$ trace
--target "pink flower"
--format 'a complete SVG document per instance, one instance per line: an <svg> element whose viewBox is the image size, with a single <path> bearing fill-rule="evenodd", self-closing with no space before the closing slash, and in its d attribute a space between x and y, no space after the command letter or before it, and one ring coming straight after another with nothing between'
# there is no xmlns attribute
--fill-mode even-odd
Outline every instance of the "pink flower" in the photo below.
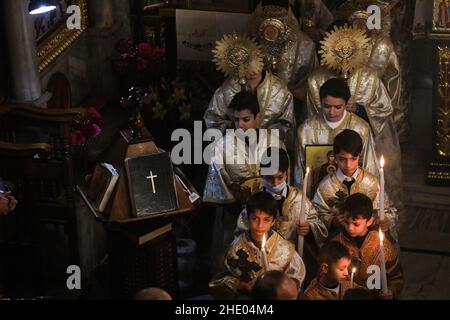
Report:
<svg viewBox="0 0 450 320"><path fill-rule="evenodd" d="M86 139L93 138L97 137L100 133L101 132L101 128L96 124L92 123L87 123L83 125L81 130L83 135L85 138Z"/></svg>
<svg viewBox="0 0 450 320"><path fill-rule="evenodd" d="M81 131L79 130L75 130L70 133L70 144L73 146L78 146L84 144L86 140Z"/></svg>
<svg viewBox="0 0 450 320"><path fill-rule="evenodd" d="M138 71L143 71L147 69L148 65L147 59L146 61L145 59L139 57L137 60L137 62L136 67Z"/></svg>
<svg viewBox="0 0 450 320"><path fill-rule="evenodd" d="M143 57L146 58L151 57L153 49L151 45L145 42L138 44L138 54Z"/></svg>

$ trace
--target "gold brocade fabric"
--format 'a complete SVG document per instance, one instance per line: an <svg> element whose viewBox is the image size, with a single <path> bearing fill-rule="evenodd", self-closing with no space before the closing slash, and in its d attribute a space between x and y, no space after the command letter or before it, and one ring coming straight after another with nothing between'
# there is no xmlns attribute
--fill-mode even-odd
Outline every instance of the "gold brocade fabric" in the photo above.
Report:
<svg viewBox="0 0 450 320"><path fill-rule="evenodd" d="M343 300L344 295L347 290L350 289L350 281L345 280L339 283L339 292L337 293L334 291L327 288L321 284L317 278L316 278L311 281L308 287L305 291L303 295L303 300ZM353 288L360 287L360 286L354 284Z"/></svg>
<svg viewBox="0 0 450 320"><path fill-rule="evenodd" d="M281 217L277 217L274 227L274 230L281 234L283 238L292 242L296 247L297 243L298 237L296 224L299 222L302 198L302 191L295 187L291 186L290 185L288 194L283 204L281 215ZM316 211L309 199L306 199L306 222L308 222L312 233L313 233L316 243L319 248L322 246L328 235L328 231L322 221L320 220ZM238 218L235 233L237 235L249 230L247 211L244 209Z"/></svg>
<svg viewBox="0 0 450 320"><path fill-rule="evenodd" d="M262 157L268 148L272 146L285 149L284 145L279 139L279 135L274 131L268 130L266 133L260 132L258 142L250 148L248 144L242 141L234 135L226 135L220 138L217 142L213 144L212 155L204 191L203 198L205 202L221 204L231 203L235 203L236 199L231 191L230 187L233 183L240 184L246 180L260 175L260 162Z"/></svg>
<svg viewBox="0 0 450 320"><path fill-rule="evenodd" d="M350 129L356 131L361 137L363 141L363 150L361 155L362 161L362 167L366 170L377 176L379 175L378 163L375 151L375 146L372 133L368 124L363 119L352 113L346 112L344 116L345 117L341 124L335 129L331 128L326 122L322 113L310 117L297 129L297 162L295 170L295 181L298 186L303 180L305 169L305 149L306 145L332 145L336 135L346 129Z"/></svg>
<svg viewBox="0 0 450 320"><path fill-rule="evenodd" d="M272 129L280 129L283 138L289 136L292 141L294 135L296 126L293 102L293 97L286 85L277 77L267 71L261 84L257 87L256 92L260 108L261 116L260 128ZM223 133L230 128L234 128L233 116L232 112L228 107L234 96L242 90L237 78L228 78L216 91L204 115L205 124L208 129L213 128L219 129Z"/></svg>
<svg viewBox="0 0 450 320"><path fill-rule="evenodd" d="M352 267L356 267L357 271L355 275L354 280L358 285L367 287L367 279L371 274L366 273L370 265L380 265L380 241L378 231L369 231L369 232L360 249L353 238L344 233L338 234L333 240L340 242L348 248L352 257ZM386 271L388 284L388 288L393 292L395 298L399 298L404 284L403 273L399 257L399 253L397 247L390 241L388 237L385 237L383 242L386 265Z"/></svg>
<svg viewBox="0 0 450 320"><path fill-rule="evenodd" d="M357 69L347 80L352 95L356 103L362 106L367 113L374 138L375 155L374 160L378 165L380 157L384 156L387 164L385 169L387 189L395 206L399 209L403 208L402 193L402 184L401 153L399 141L393 118L394 111L389 93L383 83L380 79L376 70L365 67ZM324 68L315 71L308 79L308 97L307 101L308 115L317 114L321 112L319 91L323 83L334 76L331 72ZM375 172L363 166L366 169L373 173Z"/></svg>
<svg viewBox="0 0 450 320"><path fill-rule="evenodd" d="M225 286L236 292L241 281L247 282L255 279L264 272L261 254L261 250L251 241L248 233L243 233L233 241L229 248L225 258L225 264L227 271L227 275L209 283L210 288ZM300 289L305 277L305 266L301 258L295 250L294 245L274 231L267 241L266 246L268 260L269 266L269 270L276 270L281 271L295 280L298 284Z"/></svg>
<svg viewBox="0 0 450 320"><path fill-rule="evenodd" d="M306 81L308 76L318 65L315 43L305 34L301 31L297 21L293 14L289 9L286 19L287 20L285 28L288 29L289 37L285 42L279 45L275 49L261 38L258 32L261 24L267 19L272 18L267 11L263 12L261 5L258 5L252 16L249 28L249 33L256 38L265 51L267 57L273 55L277 61L274 73L287 84L294 97L302 101L305 100ZM279 19L275 12L273 18ZM266 65L270 66L270 61L266 61Z"/></svg>
<svg viewBox="0 0 450 320"><path fill-rule="evenodd" d="M361 193L366 195L372 200L374 210L379 210L379 179L362 169L361 168L354 184L351 186L350 193L344 184L340 182L336 175L328 176L321 182L313 199L312 202L317 211L319 217L330 230L332 221L335 215L340 212L343 212L342 208L345 200L348 196L357 193ZM397 211L390 201L387 194L385 192L385 218L389 222L390 230L392 237L396 239L397 237L396 229L398 221Z"/></svg>

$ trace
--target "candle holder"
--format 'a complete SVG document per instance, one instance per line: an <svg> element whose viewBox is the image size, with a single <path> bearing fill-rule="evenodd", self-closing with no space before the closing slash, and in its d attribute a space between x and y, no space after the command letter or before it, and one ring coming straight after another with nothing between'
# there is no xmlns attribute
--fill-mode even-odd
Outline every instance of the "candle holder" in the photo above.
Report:
<svg viewBox="0 0 450 320"><path fill-rule="evenodd" d="M121 103L122 107L126 108L131 110L131 115L129 121L129 132L132 139L138 140L143 138L142 130L144 126L144 122L141 113L144 104L149 104L150 100L148 93L144 93L142 89L138 87L131 87L129 90L129 96L121 99Z"/></svg>

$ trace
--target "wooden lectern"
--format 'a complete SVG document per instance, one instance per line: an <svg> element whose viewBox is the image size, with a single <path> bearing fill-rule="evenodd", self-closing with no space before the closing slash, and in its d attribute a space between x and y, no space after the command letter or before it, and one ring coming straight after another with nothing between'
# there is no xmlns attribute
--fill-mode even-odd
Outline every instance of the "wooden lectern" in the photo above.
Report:
<svg viewBox="0 0 450 320"><path fill-rule="evenodd" d="M114 191L103 214L95 211L86 196L85 188L78 187L79 192L97 218L105 222L108 236L108 247L111 276L112 293L114 298L132 298L139 290L149 287L159 287L169 292L174 299L178 296L176 240L172 233L170 217L176 215L191 213L195 208L179 181L175 180L179 209L172 211L140 217L134 217L132 212L127 175L124 164L125 158L154 154L162 152L155 144L150 134L144 128L138 138L133 138L130 129L121 131L120 136L114 144L99 157L98 162L104 162L112 164L119 172L120 176ZM184 182L190 190L195 190L188 180Z"/></svg>

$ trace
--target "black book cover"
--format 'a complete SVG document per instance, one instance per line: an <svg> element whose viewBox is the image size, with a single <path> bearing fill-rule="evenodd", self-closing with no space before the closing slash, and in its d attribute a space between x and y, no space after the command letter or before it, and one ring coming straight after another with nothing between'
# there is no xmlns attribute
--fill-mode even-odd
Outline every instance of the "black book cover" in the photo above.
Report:
<svg viewBox="0 0 450 320"><path fill-rule="evenodd" d="M164 153L128 158L124 161L127 173L130 196L134 216L138 217L176 210L179 206L175 187L174 176L170 153L166 152Z"/></svg>

